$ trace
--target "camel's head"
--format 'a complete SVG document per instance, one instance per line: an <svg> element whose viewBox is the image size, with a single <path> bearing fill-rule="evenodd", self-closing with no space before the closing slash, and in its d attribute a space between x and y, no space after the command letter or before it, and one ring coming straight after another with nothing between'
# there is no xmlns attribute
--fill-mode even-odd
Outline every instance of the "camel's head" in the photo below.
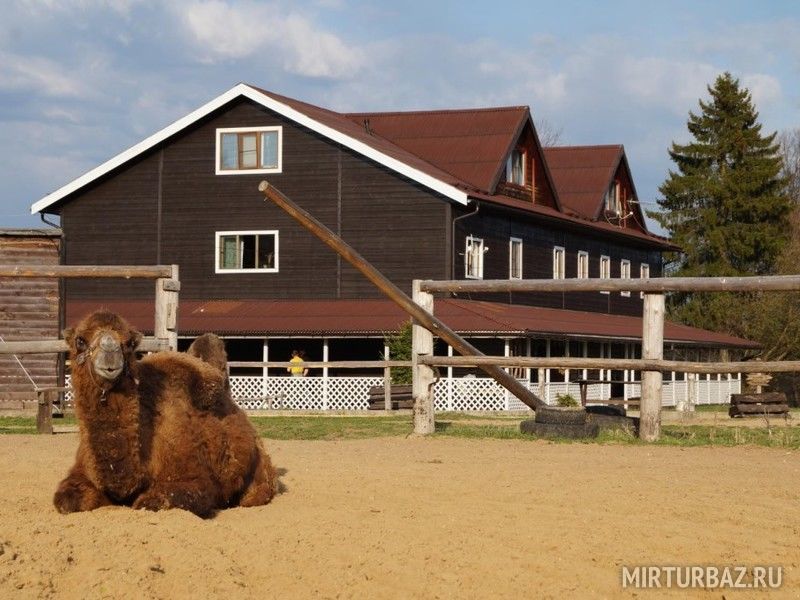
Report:
<svg viewBox="0 0 800 600"><path fill-rule="evenodd" d="M69 346L73 373L83 369L102 389L110 389L124 373L131 372L131 364L135 357L135 351L143 336L123 319L110 311L100 310L85 317L75 328L64 330L64 337Z"/></svg>

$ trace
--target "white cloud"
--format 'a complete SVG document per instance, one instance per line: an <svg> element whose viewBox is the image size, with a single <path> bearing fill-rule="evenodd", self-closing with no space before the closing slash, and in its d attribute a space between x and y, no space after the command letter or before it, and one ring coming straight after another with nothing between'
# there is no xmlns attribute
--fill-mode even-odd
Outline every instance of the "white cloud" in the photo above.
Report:
<svg viewBox="0 0 800 600"><path fill-rule="evenodd" d="M83 97L88 95L89 90L77 79L65 70L63 66L56 61L44 57L19 55L0 51L0 90L33 92L53 97Z"/></svg>
<svg viewBox="0 0 800 600"><path fill-rule="evenodd" d="M359 48L348 46L341 38L319 27L308 18L296 13L285 14L277 5L249 2L235 4L216 0L210 0L187 5L176 5L177 17L189 31L196 44L201 60L211 63L253 57L267 67L276 63L289 72L307 77L350 78L364 65L364 54Z"/></svg>

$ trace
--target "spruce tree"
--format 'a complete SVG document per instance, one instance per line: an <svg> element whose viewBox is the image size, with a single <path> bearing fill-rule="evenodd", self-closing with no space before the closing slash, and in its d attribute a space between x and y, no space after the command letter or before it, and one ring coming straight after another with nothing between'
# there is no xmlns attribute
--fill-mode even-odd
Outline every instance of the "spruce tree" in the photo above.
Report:
<svg viewBox="0 0 800 600"><path fill-rule="evenodd" d="M776 261L788 239L791 204L781 172L782 160L775 133L763 137L750 92L739 85L739 81L726 72L718 77L713 86L708 86L710 101L699 100L700 114L690 112L687 126L694 139L684 146L673 142L669 154L678 170L670 170L668 177L659 189L663 197L657 201L662 211L650 213L670 235L672 241L683 250L673 257L670 273L676 276L735 276L771 274L775 271ZM730 295L701 293L675 295L669 299L672 315L689 324L735 333L740 332L741 315L736 313L736 301Z"/></svg>

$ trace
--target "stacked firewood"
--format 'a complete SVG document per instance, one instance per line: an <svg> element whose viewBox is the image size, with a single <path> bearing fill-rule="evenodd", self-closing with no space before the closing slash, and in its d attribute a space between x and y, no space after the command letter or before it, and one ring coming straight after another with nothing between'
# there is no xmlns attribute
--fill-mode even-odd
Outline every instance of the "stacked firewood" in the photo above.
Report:
<svg viewBox="0 0 800 600"><path fill-rule="evenodd" d="M761 393L737 394L731 394L731 405L729 409L729 415L732 417L759 416L786 416L789 412L789 408L785 394L781 392L763 392Z"/></svg>

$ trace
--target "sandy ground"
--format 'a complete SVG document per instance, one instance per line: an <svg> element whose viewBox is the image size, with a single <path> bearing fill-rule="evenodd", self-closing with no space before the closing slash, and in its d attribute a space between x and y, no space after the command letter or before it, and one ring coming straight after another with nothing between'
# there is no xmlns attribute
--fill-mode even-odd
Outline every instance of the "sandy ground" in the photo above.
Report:
<svg viewBox="0 0 800 600"><path fill-rule="evenodd" d="M226 510L207 522L182 511L142 512L116 507L62 517L51 506L52 493L70 465L78 441L75 433L52 436L0 436L0 598L473 598L656 597L660 591L621 589L621 565L782 565L783 586L758 597L800 597L800 452L757 448L656 448L516 441L400 438L333 442L266 442L288 490L267 507ZM746 598L755 592L692 591L703 598ZM671 590L669 598L685 597L687 590Z"/></svg>

